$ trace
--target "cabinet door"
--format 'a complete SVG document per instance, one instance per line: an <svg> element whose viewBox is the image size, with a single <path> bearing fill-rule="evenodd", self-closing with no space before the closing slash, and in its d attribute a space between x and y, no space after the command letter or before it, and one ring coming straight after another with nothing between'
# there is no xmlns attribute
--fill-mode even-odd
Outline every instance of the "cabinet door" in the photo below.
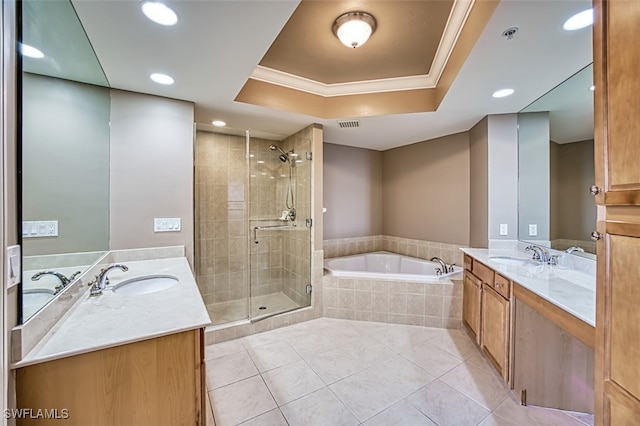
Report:
<svg viewBox="0 0 640 426"><path fill-rule="evenodd" d="M640 58L637 31L640 20L640 1L615 1L595 0L594 52L595 114L595 145L596 185L603 190L595 197L598 207L598 231L602 236L597 245L596 332L595 420L597 425L640 425L640 308L640 288L638 284L640 252L640 168L637 161L640 156L640 102L638 102Z"/></svg>
<svg viewBox="0 0 640 426"><path fill-rule="evenodd" d="M463 322L468 329L472 334L478 344L480 344L481 340L480 326L481 324L481 307L482 283L480 279L476 277L468 271L464 271L463 301Z"/></svg>
<svg viewBox="0 0 640 426"><path fill-rule="evenodd" d="M494 365L505 381L508 381L509 347L509 310L510 302L503 297L489 286L484 285L482 293L482 317L481 321L482 327L482 349Z"/></svg>

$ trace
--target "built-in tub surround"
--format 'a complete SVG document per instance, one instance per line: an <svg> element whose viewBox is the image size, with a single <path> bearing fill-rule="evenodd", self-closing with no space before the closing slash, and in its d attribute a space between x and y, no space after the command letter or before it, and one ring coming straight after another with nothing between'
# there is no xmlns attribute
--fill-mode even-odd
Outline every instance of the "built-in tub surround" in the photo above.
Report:
<svg viewBox="0 0 640 426"><path fill-rule="evenodd" d="M463 262L463 255L459 250L462 246L454 244L412 239L386 235L376 235L370 236L324 240L325 258L331 258L378 251L386 251L425 260L429 260L433 257L439 257L449 264L453 264L461 266Z"/></svg>
<svg viewBox="0 0 640 426"><path fill-rule="evenodd" d="M403 274L399 271L392 274L344 270L328 271L324 276L323 287L324 305L323 312L324 316L336 318L450 328L460 328L462 316L462 268L457 267L454 274L439 278L435 273L435 268L440 265L412 258L387 253L382 255L391 258L389 264L397 263L399 267L402 260L412 263L414 267L419 263L421 268L431 268L433 273L421 276L415 273ZM380 253L368 254L329 259L325 263L326 268L334 269L341 267L352 269L357 268L359 263L366 263L367 256L372 263ZM349 263L354 263L350 268Z"/></svg>
<svg viewBox="0 0 640 426"><path fill-rule="evenodd" d="M200 328L207 326L210 320L202 300L186 257L175 257L147 260L127 260L126 253L119 253L117 262L125 262L128 268L126 272L114 271L110 275L110 283L100 296L90 296L86 286L77 302L64 315L39 343L22 360L13 360L15 368L148 339ZM120 294L113 291L119 284L137 277L145 277L154 275L169 275L177 278L178 283L172 287L157 292L145 294Z"/></svg>

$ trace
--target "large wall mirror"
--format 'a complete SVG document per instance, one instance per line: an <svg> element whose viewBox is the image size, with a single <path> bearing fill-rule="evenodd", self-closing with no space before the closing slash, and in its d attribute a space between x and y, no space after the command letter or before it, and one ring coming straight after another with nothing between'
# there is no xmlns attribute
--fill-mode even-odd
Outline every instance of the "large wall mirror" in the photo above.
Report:
<svg viewBox="0 0 640 426"><path fill-rule="evenodd" d="M64 289L107 251L109 244L109 134L110 94L107 79L70 1L22 1L21 45L22 87L20 99L21 122L20 149L22 242L23 258L22 293L22 323L29 318Z"/></svg>
<svg viewBox="0 0 640 426"><path fill-rule="evenodd" d="M521 111L518 116L519 196L519 226L518 235L521 240L591 258L595 252L595 243L589 239L596 226L596 210L595 201L589 190L594 183L594 158L593 137L594 133L593 88L593 66L589 65L584 68Z"/></svg>

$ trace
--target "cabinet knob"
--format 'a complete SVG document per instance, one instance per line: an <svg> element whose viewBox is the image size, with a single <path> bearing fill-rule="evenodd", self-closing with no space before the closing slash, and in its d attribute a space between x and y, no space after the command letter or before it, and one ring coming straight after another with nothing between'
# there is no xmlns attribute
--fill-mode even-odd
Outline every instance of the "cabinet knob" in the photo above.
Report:
<svg viewBox="0 0 640 426"><path fill-rule="evenodd" d="M498 288L502 287L504 285L501 283L495 283L495 286Z"/></svg>
<svg viewBox="0 0 640 426"><path fill-rule="evenodd" d="M591 240L596 241L597 241L603 238L603 234L600 233L596 231L593 231L591 234Z"/></svg>
<svg viewBox="0 0 640 426"><path fill-rule="evenodd" d="M595 185L594 185L590 187L590 194L595 196L596 195L602 192L602 189L598 187Z"/></svg>

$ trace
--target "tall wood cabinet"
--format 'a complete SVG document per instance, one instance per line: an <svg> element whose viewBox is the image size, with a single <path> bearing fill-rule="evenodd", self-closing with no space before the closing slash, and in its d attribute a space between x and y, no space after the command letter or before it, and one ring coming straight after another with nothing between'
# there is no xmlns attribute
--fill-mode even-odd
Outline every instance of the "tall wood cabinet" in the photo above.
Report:
<svg viewBox="0 0 640 426"><path fill-rule="evenodd" d="M640 118L640 79L637 74L640 69L640 50L638 46L640 22L640 0L595 0L594 50L595 114L596 195L598 207L597 242L598 265L597 280L595 410L597 425L640 425L640 268Z"/></svg>

